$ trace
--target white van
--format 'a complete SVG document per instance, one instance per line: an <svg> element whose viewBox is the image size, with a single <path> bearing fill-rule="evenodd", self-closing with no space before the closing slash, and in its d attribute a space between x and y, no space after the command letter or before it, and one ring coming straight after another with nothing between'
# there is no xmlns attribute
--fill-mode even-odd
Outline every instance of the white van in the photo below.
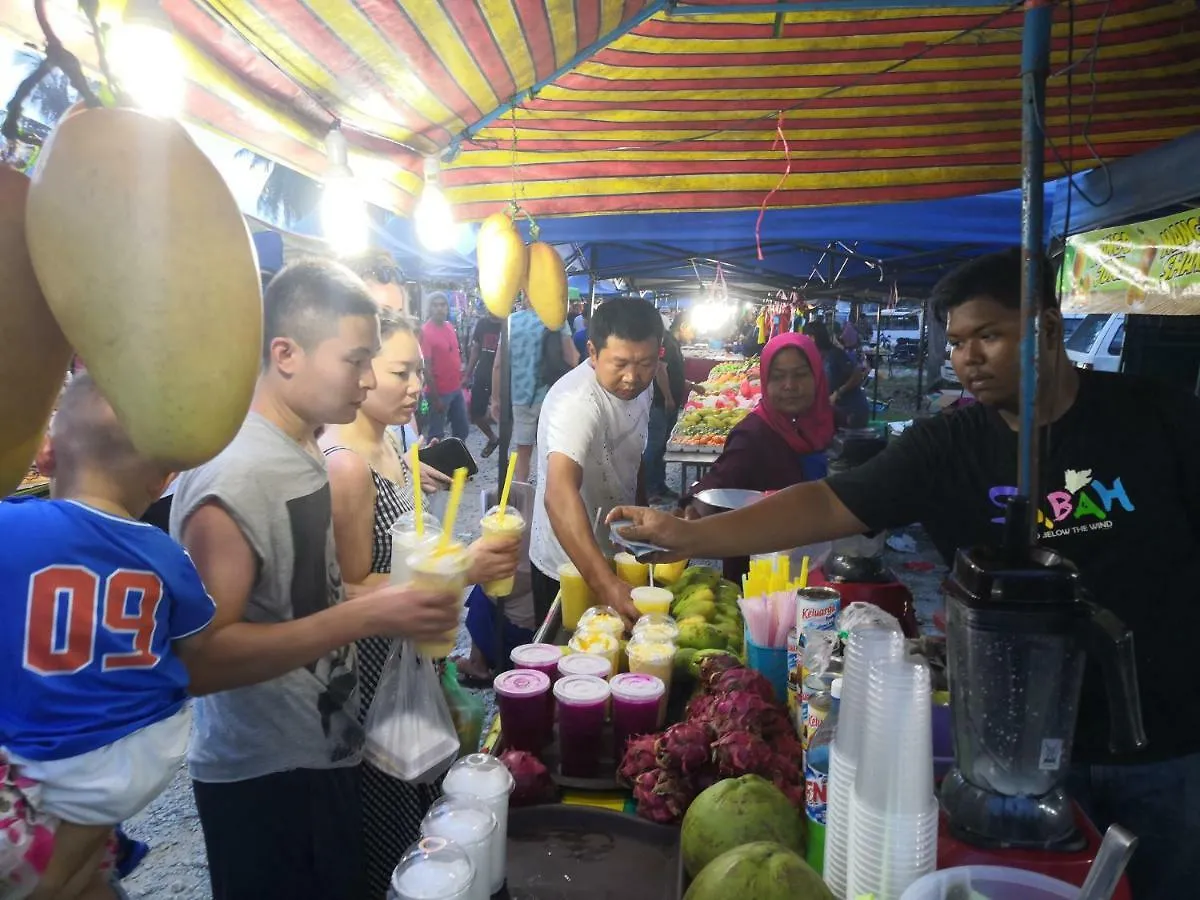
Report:
<svg viewBox="0 0 1200 900"><path fill-rule="evenodd" d="M1081 316L1064 316L1064 332L1068 356L1077 367L1112 372L1120 372L1125 332L1126 314L1088 314Z"/></svg>

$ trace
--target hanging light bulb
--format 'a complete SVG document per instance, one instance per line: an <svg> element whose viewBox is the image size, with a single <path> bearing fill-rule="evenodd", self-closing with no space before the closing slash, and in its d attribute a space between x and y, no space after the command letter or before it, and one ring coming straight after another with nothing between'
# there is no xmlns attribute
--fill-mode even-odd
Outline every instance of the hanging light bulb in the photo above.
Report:
<svg viewBox="0 0 1200 900"><path fill-rule="evenodd" d="M424 186L415 206L413 215L416 234L420 242L426 249L436 252L448 249L456 244L457 230L451 206L440 186L440 162L436 157L430 156L424 159Z"/></svg>
<svg viewBox="0 0 1200 900"><path fill-rule="evenodd" d="M157 0L128 0L120 24L113 28L106 39L106 48L111 67L123 91L142 109L155 115L174 116L182 109L186 87L186 68L178 40L171 23Z"/></svg>
<svg viewBox="0 0 1200 900"><path fill-rule="evenodd" d="M348 152L346 140L336 124L326 137L326 150L329 163L323 185L320 206L321 225L325 237L339 256L359 256L369 249L369 221L365 201L359 186L348 165Z"/></svg>

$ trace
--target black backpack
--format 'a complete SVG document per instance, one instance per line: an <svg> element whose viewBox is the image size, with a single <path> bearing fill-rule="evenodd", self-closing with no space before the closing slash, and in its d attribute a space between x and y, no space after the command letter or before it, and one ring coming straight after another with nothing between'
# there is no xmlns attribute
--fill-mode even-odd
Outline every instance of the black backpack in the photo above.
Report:
<svg viewBox="0 0 1200 900"><path fill-rule="evenodd" d="M561 332L543 329L541 345L541 357L539 367L539 383L548 387L554 384L571 369L563 354L562 337Z"/></svg>

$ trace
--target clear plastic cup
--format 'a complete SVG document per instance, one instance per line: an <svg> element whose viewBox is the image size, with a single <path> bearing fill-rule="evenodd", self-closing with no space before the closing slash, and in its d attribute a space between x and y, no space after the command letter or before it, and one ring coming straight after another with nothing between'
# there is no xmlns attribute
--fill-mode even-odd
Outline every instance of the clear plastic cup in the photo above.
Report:
<svg viewBox="0 0 1200 900"><path fill-rule="evenodd" d="M417 587L429 590L449 593L454 596L457 611L461 614L470 561L467 549L460 543L452 543L444 552L438 553L436 545L418 550L407 559L411 574L410 583ZM456 647L459 628L455 627L447 632L442 640L418 642L416 646L421 654L435 658L447 657Z"/></svg>
<svg viewBox="0 0 1200 900"><path fill-rule="evenodd" d="M644 586L634 588L631 592L631 600L641 615L656 614L669 615L674 596L670 591L664 588Z"/></svg>
<svg viewBox="0 0 1200 900"><path fill-rule="evenodd" d="M918 815L927 810L934 795L933 779L930 674L923 660L893 659L873 663L869 669L867 705L864 739L855 789L863 804L885 815Z"/></svg>
<svg viewBox="0 0 1200 900"><path fill-rule="evenodd" d="M526 523L518 510L510 506L505 507L502 514L499 505L489 508L480 521L481 534L485 537L521 538L526 528ZM485 583L482 586L484 592L490 597L506 597L512 594L515 586L515 574L507 578Z"/></svg>
<svg viewBox="0 0 1200 900"><path fill-rule="evenodd" d="M900 658L904 652L903 636L884 628L864 628L851 633L846 643L844 662L843 689L837 738L839 749L846 762L858 764L864 739L869 675L871 662Z"/></svg>
<svg viewBox="0 0 1200 900"><path fill-rule="evenodd" d="M635 588L648 585L649 579L649 569L648 564L638 562L632 554L622 552L614 555L613 560L615 572L620 579Z"/></svg>
<svg viewBox="0 0 1200 900"><path fill-rule="evenodd" d="M572 654L590 654L600 656L608 662L611 673L619 672L620 641L610 634L603 632L589 632L583 633L577 632L568 643L568 648Z"/></svg>
<svg viewBox="0 0 1200 900"><path fill-rule="evenodd" d="M841 753L838 743L841 733L839 718L839 728L831 745L827 792L826 824L824 858L824 879L836 897L845 896L849 877L849 857L853 803L853 792L856 776L856 766ZM843 704L845 695L843 686Z"/></svg>
<svg viewBox="0 0 1200 900"><path fill-rule="evenodd" d="M666 643L673 643L677 640L680 630L676 620L669 615L653 613L643 615L638 619L633 628L632 633L634 637L643 637L648 640Z"/></svg>
<svg viewBox="0 0 1200 900"><path fill-rule="evenodd" d="M510 659L514 667L524 669L531 669L543 672L553 680L558 678L558 665L563 655L563 648L558 645L547 643L531 643L515 647L510 654Z"/></svg>
<svg viewBox="0 0 1200 900"><path fill-rule="evenodd" d="M632 638L626 646L629 672L654 676L663 682L666 691L670 692L676 649L676 644L662 641L656 641L642 634ZM659 722L664 721L666 710L666 693L659 704Z"/></svg>
<svg viewBox="0 0 1200 900"><path fill-rule="evenodd" d="M590 653L570 653L562 657L558 664L559 677L566 677L574 675L582 675L609 679L613 674L612 664L607 657Z"/></svg>
<svg viewBox="0 0 1200 900"><path fill-rule="evenodd" d="M563 627L570 631L576 628L581 617L592 606L593 598L589 587L576 567L569 562L559 566L557 574L559 578Z"/></svg>
<svg viewBox="0 0 1200 900"><path fill-rule="evenodd" d="M652 733L658 730L660 709L666 696L666 685L661 679L651 675L632 673L624 673L611 678L613 746L614 758L619 762L623 758L627 742L630 737Z"/></svg>
<svg viewBox="0 0 1200 900"><path fill-rule="evenodd" d="M586 633L601 632L619 639L623 637L625 632L625 624L620 614L615 608L607 606L592 606L580 618L575 630L578 633L582 632Z"/></svg>
<svg viewBox="0 0 1200 900"><path fill-rule="evenodd" d="M441 523L433 516L427 513L422 517L423 533L417 534L415 512L408 512L399 516L390 528L392 546L390 583L394 585L407 584L412 576L408 566L408 559L415 551L431 548L442 535Z"/></svg>
<svg viewBox="0 0 1200 900"><path fill-rule="evenodd" d="M515 783L507 767L495 757L486 753L473 753L454 763L443 779L442 790L446 796L463 796L472 797L487 806L496 818L497 830L491 853L491 894L498 893L502 888L506 878L507 838L507 825L509 797Z"/></svg>
<svg viewBox="0 0 1200 900"><path fill-rule="evenodd" d="M561 774L568 777L592 778L598 775L606 711L611 693L609 683L600 678L589 676L567 676L554 683L554 692L557 702L559 744Z"/></svg>
<svg viewBox="0 0 1200 900"><path fill-rule="evenodd" d="M473 900L476 872L467 852L449 840L439 837L425 837L418 841L405 853L393 873L387 900Z"/></svg>
<svg viewBox="0 0 1200 900"><path fill-rule="evenodd" d="M440 837L452 842L465 851L474 868L475 876L469 900L489 900L491 893L491 862L494 842L497 835L497 819L487 806L475 799L463 796L447 797L441 798L432 805L421 824L422 837Z"/></svg>
<svg viewBox="0 0 1200 900"><path fill-rule="evenodd" d="M553 723L553 710L550 699L551 679L545 672L528 669L513 669L496 676L493 683L505 746L510 749L539 754L551 739Z"/></svg>

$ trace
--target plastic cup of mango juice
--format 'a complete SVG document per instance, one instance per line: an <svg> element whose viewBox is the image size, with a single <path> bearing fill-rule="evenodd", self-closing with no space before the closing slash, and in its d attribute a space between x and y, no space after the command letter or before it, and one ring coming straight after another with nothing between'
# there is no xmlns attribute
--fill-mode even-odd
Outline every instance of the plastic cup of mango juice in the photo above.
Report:
<svg viewBox="0 0 1200 900"><path fill-rule="evenodd" d="M619 670L620 640L611 634L601 631L591 631L589 632L577 632L568 643L568 648L571 653L578 653L596 655L604 658L609 662L612 674L616 674Z"/></svg>
<svg viewBox="0 0 1200 900"><path fill-rule="evenodd" d="M660 727L665 719L667 694L669 694L674 665L675 644L651 639L642 634L637 634L629 641L625 648L628 658L629 672L656 676L662 680L666 688L660 707L659 718Z"/></svg>
<svg viewBox="0 0 1200 900"><path fill-rule="evenodd" d="M663 588L644 586L633 588L631 595L632 602L641 615L656 614L669 615L671 604L674 598L671 592Z"/></svg>
<svg viewBox="0 0 1200 900"><path fill-rule="evenodd" d="M432 548L441 537L442 529L438 519L427 513L422 517L423 527L421 533L416 530L415 513L409 512L401 515L393 524L390 530L392 545L391 571L389 582L394 585L408 584L411 575L407 563L408 558L419 550Z"/></svg>
<svg viewBox="0 0 1200 900"><path fill-rule="evenodd" d="M568 630L574 630L583 614L591 607L593 600L589 587L576 567L569 562L558 567L561 596L561 610L563 627Z"/></svg>
<svg viewBox="0 0 1200 900"><path fill-rule="evenodd" d="M454 596L456 609L461 613L469 566L469 556L466 548L460 543L451 543L444 552L439 553L436 547L423 548L409 557L410 583L415 587L428 590L446 592ZM447 632L442 640L418 642L416 646L421 654L433 658L444 658L452 652L457 642L458 626Z"/></svg>
<svg viewBox="0 0 1200 900"><path fill-rule="evenodd" d="M506 507L502 517L499 505L488 510L480 520L481 533L484 537L521 538L527 525L520 513L511 506ZM483 591L490 597L507 597L514 592L515 575L507 578L482 584Z"/></svg>
<svg viewBox="0 0 1200 900"><path fill-rule="evenodd" d="M647 564L638 562L634 556L628 553L617 553L613 559L616 574L623 581L633 587L647 586L649 578L649 568Z"/></svg>

